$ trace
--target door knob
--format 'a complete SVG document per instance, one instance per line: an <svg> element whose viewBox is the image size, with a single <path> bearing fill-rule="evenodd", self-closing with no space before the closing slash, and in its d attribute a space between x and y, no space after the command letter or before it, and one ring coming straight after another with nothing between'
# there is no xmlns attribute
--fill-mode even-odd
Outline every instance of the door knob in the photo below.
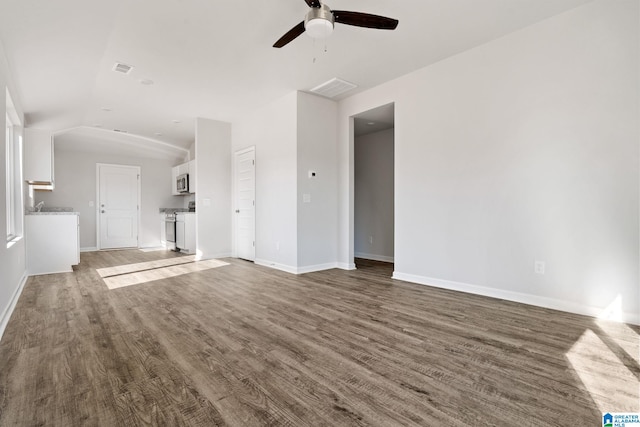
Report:
<svg viewBox="0 0 640 427"><path fill-rule="evenodd" d="M239 213L240 213L240 210L238 209L234 212Z"/></svg>

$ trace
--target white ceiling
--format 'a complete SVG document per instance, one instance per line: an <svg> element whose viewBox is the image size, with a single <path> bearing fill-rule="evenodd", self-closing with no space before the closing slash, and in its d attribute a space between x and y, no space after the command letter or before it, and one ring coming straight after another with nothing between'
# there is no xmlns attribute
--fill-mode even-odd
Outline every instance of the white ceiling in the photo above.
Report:
<svg viewBox="0 0 640 427"><path fill-rule="evenodd" d="M55 151L94 152L111 152L115 151L120 154L131 157L162 159L168 159L177 164L183 162L187 156L188 150L175 145L137 135L125 134L107 130L82 126L77 128L70 129L55 135Z"/></svg>
<svg viewBox="0 0 640 427"><path fill-rule="evenodd" d="M13 97L20 100L26 116L27 125L57 131L81 128L85 137L98 125L107 130L120 129L146 138L186 148L194 141L194 119L198 116L227 121L295 90L307 90L336 76L360 86L342 97L374 86L577 6L591 0L333 0L328 3L334 9L361 11L399 19L400 23L396 31L363 29L339 24L325 46L303 35L282 49L270 47L279 37L303 19L308 8L303 0L273 0L260 2L245 0L0 0L0 35L18 91ZM116 61L135 66L129 75L117 74L111 70ZM153 85L140 84L143 79L153 80Z"/></svg>

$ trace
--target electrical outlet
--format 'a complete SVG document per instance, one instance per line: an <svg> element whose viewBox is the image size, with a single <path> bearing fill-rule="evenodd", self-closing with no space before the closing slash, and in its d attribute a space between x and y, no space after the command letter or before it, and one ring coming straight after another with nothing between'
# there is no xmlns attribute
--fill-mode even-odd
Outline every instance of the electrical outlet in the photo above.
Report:
<svg viewBox="0 0 640 427"><path fill-rule="evenodd" d="M534 264L534 272L537 274L545 275L545 262L543 261L538 261L536 260Z"/></svg>
<svg viewBox="0 0 640 427"><path fill-rule="evenodd" d="M279 251L280 249L280 243L278 240L276 243L276 250Z"/></svg>
<svg viewBox="0 0 640 427"><path fill-rule="evenodd" d="M369 244L372 245L373 243L373 236L369 236Z"/></svg>

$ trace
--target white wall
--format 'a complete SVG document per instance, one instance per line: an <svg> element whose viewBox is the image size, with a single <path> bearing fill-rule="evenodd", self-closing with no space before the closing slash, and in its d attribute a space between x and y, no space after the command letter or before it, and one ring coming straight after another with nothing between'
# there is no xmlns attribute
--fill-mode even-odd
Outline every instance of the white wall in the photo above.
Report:
<svg viewBox="0 0 640 427"><path fill-rule="evenodd" d="M4 243L0 244L0 338L4 331L13 309L26 280L26 263L25 240L21 239L9 247ZM18 118L24 123L24 117L21 107L19 98L11 77L2 44L0 42L0 122L4 123L6 115L6 88L8 88L17 111ZM0 228L5 231L6 217L6 136L3 125L0 135Z"/></svg>
<svg viewBox="0 0 640 427"><path fill-rule="evenodd" d="M336 142L337 134L337 103L327 99L304 93L298 91L297 126L297 236L298 268L299 272L335 267L337 256L337 148ZM308 178L309 169L316 172L316 178ZM309 195L310 202L304 203L304 194Z"/></svg>
<svg viewBox="0 0 640 427"><path fill-rule="evenodd" d="M197 117L196 124L195 158L196 162L196 208L197 250L198 256L203 259L231 256L231 124Z"/></svg>
<svg viewBox="0 0 640 427"><path fill-rule="evenodd" d="M394 129L390 129L355 137L354 142L354 257L390 262L394 262Z"/></svg>
<svg viewBox="0 0 640 427"><path fill-rule="evenodd" d="M292 92L233 123L233 152L255 146L256 164L256 263L269 266L293 273L303 273L337 266L337 148L336 144L337 118L337 104L330 100L299 92ZM308 178L308 170L314 170L318 174L312 179ZM311 202L306 204L303 200L304 194L309 194Z"/></svg>
<svg viewBox="0 0 640 427"><path fill-rule="evenodd" d="M84 250L93 250L97 247L96 224L96 214L98 207L96 184L96 163L114 164L141 167L141 202L139 240L139 247L160 247L160 225L159 208L183 206L183 196L171 196L172 185L171 170L174 161L151 158L134 158L116 153L98 152L67 151L58 149L54 142L55 170L56 188L51 192L35 192L34 202L44 201L47 207L71 207L80 213L80 247ZM94 201L94 207L89 206L90 201Z"/></svg>
<svg viewBox="0 0 640 427"><path fill-rule="evenodd" d="M353 141L349 116L395 101L396 159L395 275L399 278L589 314L598 314L619 297L624 320L640 323L639 266L638 61L639 44L638 1L595 1L340 102L340 261L350 263L353 256ZM534 260L546 261L546 275L534 275Z"/></svg>
<svg viewBox="0 0 640 427"><path fill-rule="evenodd" d="M293 92L247 115L233 123L232 152L255 146L256 166L256 263L267 265L293 272L297 267L297 172L296 160L297 156L297 94Z"/></svg>

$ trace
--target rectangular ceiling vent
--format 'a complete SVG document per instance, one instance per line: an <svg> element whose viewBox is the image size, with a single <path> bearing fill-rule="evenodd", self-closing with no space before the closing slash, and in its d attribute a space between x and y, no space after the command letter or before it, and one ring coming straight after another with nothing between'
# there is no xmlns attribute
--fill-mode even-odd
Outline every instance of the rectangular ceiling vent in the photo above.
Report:
<svg viewBox="0 0 640 427"><path fill-rule="evenodd" d="M313 88L310 92L315 94L329 98L334 98L357 87L357 85L338 78L334 78L330 80Z"/></svg>
<svg viewBox="0 0 640 427"><path fill-rule="evenodd" d="M113 67L113 71L120 73L127 74L129 74L133 68L132 66L122 63L116 62Z"/></svg>

